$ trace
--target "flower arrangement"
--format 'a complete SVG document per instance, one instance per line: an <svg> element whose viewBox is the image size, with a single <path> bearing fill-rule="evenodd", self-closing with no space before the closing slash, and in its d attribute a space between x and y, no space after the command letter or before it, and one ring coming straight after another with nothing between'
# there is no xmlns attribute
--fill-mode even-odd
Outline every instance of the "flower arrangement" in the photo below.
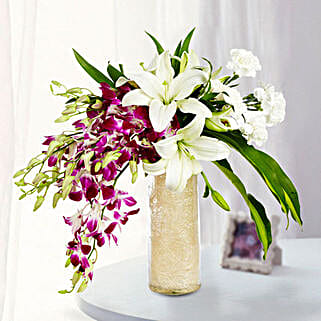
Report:
<svg viewBox="0 0 321 321"><path fill-rule="evenodd" d="M64 218L64 222L71 227L72 238L67 245L67 266L73 267L72 288L59 293L69 293L76 289L81 293L93 277L93 269L97 259L98 248L111 243L118 244L118 234L131 217L139 213L136 200L125 191L118 189L117 184L119 177L129 170L134 184L140 170L147 175L166 175L166 187L179 193L184 190L187 180L193 175L201 174L205 183L204 198L209 196L224 210L229 211L230 207L219 192L213 188L202 169L200 160L209 161L224 173L243 197L249 209L265 254L272 240L270 223L263 206L253 195L248 194L243 184L233 171L227 159L232 149L241 154L259 174L278 202L289 221L288 214L301 226L300 207L297 191L291 181L273 158L253 146L261 146L268 138L267 128L283 121L285 114L285 98L270 85L264 85L243 97L237 89L237 82L243 77L254 77L261 68L259 60L250 52L243 49L233 49L227 67L231 71L230 75L220 76L223 67L215 69L210 61L204 58L200 60L194 51L188 49L194 29L179 43L173 55L166 51L154 37L147 33L156 45L157 53L149 65L141 64L141 73L126 73L122 65L117 68L108 63L107 76L95 68L74 50L77 61L90 76L99 83L101 92L97 94L88 89L76 87L69 89L57 81L52 81L51 90L54 95L64 97L67 101L60 117L54 122L60 123L73 119L72 128L57 135L47 136L43 143L45 150L31 160L25 168L17 172L14 177L19 177L15 184L21 188L21 199L37 192L34 212L41 207L52 185L57 189L53 196L53 208L57 206L58 201L68 199L85 204L74 215ZM27 179L32 173L32 180Z"/></svg>

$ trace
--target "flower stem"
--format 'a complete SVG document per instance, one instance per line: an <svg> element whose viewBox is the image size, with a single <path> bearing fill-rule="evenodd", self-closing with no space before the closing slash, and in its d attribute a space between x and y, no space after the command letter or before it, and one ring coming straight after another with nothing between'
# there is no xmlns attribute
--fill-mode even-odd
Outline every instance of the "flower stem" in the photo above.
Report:
<svg viewBox="0 0 321 321"><path fill-rule="evenodd" d="M118 179L119 179L119 178L128 167L129 165L129 161L118 174L115 178L114 181L113 186L114 188L116 184Z"/></svg>

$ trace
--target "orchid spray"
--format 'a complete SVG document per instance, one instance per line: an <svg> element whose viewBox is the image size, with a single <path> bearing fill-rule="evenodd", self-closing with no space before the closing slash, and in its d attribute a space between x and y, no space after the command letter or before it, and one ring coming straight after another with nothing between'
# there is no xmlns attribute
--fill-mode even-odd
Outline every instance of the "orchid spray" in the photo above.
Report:
<svg viewBox="0 0 321 321"><path fill-rule="evenodd" d="M164 49L154 37L148 34L156 45L157 53L147 68L143 63L141 73L126 73L121 65L117 68L108 63L106 75L87 62L78 52L74 50L75 57L84 70L99 84L100 93L96 94L87 89L76 87L69 89L57 81L53 81L50 87L53 94L66 99L65 107L56 123L72 121L72 127L58 135L47 136L43 143L45 150L32 159L24 169L18 171L14 176L22 193L21 198L37 193L34 211L40 208L53 185L55 191L52 202L54 209L59 201L69 199L81 205L74 214L63 218L65 223L71 227L72 237L66 246L67 265L73 268L72 287L59 293L69 293L74 290L83 291L93 277L93 269L98 257L98 248L118 242L119 233L130 217L140 212L135 199L125 191L119 189L117 183L120 176L128 172L132 175L132 184L137 180L139 168L146 175L157 175L166 174L166 187L178 193L183 191L189 178L200 173L205 183L204 197L210 196L224 210L229 211L230 207L223 197L210 183L199 161L208 161L222 171L242 196L256 225L256 231L266 254L272 239L270 222L261 203L251 194L247 193L244 185L234 172L227 159L231 151L239 152L256 170L279 203L289 223L288 213L301 226L300 207L297 191L291 181L274 159L265 153L256 149L253 145L262 146L268 137L267 128L282 122L285 115L285 100L282 93L275 91L273 86L266 84L243 96L236 88L241 77L254 77L262 68L258 59L249 51L242 49L231 49L231 59L226 66L233 74L221 76L222 67L215 70L211 62L205 58L201 61L193 50L188 49L194 29L179 43L173 55Z"/></svg>

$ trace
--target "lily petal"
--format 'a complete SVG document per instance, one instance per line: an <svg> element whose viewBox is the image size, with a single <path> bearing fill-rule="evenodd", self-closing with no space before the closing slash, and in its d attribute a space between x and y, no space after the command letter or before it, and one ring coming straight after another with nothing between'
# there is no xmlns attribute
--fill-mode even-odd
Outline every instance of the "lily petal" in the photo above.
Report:
<svg viewBox="0 0 321 321"><path fill-rule="evenodd" d="M229 156L230 150L226 144L214 138L204 136L200 137L187 145L186 146L190 154L194 156L198 160L212 161L224 159Z"/></svg>
<svg viewBox="0 0 321 321"><path fill-rule="evenodd" d="M151 97L161 99L164 95L164 87L157 77L153 74L149 72L144 72L133 74L129 74L129 78L134 81L135 81L138 86L142 89L145 94Z"/></svg>
<svg viewBox="0 0 321 321"><path fill-rule="evenodd" d="M187 142L195 140L197 138L199 138L203 130L205 122L205 118L201 116L196 115L192 121L185 127L179 130L178 129L178 134L183 136L184 138L184 143L185 141Z"/></svg>
<svg viewBox="0 0 321 321"><path fill-rule="evenodd" d="M150 103L152 99L152 98L147 95L140 89L134 89L136 90L132 90L125 94L122 100L122 106L129 106L133 105L148 106Z"/></svg>
<svg viewBox="0 0 321 321"><path fill-rule="evenodd" d="M156 75L162 84L165 80L166 81L168 85L172 80L174 76L174 71L171 65L171 63L169 53L167 50L160 55L159 63L156 70Z"/></svg>
<svg viewBox="0 0 321 321"><path fill-rule="evenodd" d="M193 175L197 175L201 173L203 169L199 161L195 159L191 159L191 162Z"/></svg>
<svg viewBox="0 0 321 321"><path fill-rule="evenodd" d="M200 66L200 62L199 58L194 50L191 49L189 55L189 57L188 64L190 68L194 67L198 67Z"/></svg>
<svg viewBox="0 0 321 321"><path fill-rule="evenodd" d="M182 137L179 135L175 135L170 137L169 137L154 144L155 147L157 152L162 158L167 159L171 159L177 151L178 150L177 141Z"/></svg>
<svg viewBox="0 0 321 321"><path fill-rule="evenodd" d="M177 105L180 110L185 113L190 113L198 115L202 115L203 117L208 118L212 117L212 113L210 109L204 104L202 103L198 100L194 98L191 98L187 99L178 100Z"/></svg>
<svg viewBox="0 0 321 321"><path fill-rule="evenodd" d="M151 102L149 110L149 116L151 123L153 127L156 132L162 132L169 124L173 118L176 112L177 106L175 102L173 102L168 105L164 105L160 100L156 99L155 99Z"/></svg>
<svg viewBox="0 0 321 321"><path fill-rule="evenodd" d="M165 169L167 165L168 161L169 160L161 159L160 160L154 163L149 163L143 162L143 168L146 173L150 174L155 176L160 175L165 173Z"/></svg>
<svg viewBox="0 0 321 321"><path fill-rule="evenodd" d="M189 96L193 91L196 86L204 83L207 81L207 77L205 73L203 71L195 69L189 69L184 72L179 74L178 76L174 78L170 86L170 97L173 99L180 100L185 98Z"/></svg>
<svg viewBox="0 0 321 321"><path fill-rule="evenodd" d="M186 186L187 181L192 175L193 171L191 161L185 154L181 152L177 152L168 162L166 170L166 187L171 190L179 193L183 191Z"/></svg>

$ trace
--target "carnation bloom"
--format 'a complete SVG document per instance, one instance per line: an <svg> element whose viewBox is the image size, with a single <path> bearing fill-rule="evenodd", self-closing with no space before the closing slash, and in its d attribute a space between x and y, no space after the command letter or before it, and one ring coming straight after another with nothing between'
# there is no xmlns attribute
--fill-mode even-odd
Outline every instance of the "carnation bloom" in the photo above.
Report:
<svg viewBox="0 0 321 321"><path fill-rule="evenodd" d="M276 91L272 85L264 85L263 88L256 88L254 91L254 95L261 103L261 107L266 118L266 125L270 127L276 125L280 123L284 120L285 116L285 112L286 102L282 93Z"/></svg>
<svg viewBox="0 0 321 321"><path fill-rule="evenodd" d="M256 72L261 70L262 68L258 58L254 56L252 52L244 49L233 49L230 51L231 57L231 61L228 62L227 67L229 69L235 72L238 76L243 77L254 77L256 76Z"/></svg>
<svg viewBox="0 0 321 321"><path fill-rule="evenodd" d="M254 142L257 146L261 146L267 141L268 137L268 133L266 129L266 119L262 111L250 111L245 113L244 118L245 116L245 123L240 129L243 135L247 140L249 145L253 145Z"/></svg>

